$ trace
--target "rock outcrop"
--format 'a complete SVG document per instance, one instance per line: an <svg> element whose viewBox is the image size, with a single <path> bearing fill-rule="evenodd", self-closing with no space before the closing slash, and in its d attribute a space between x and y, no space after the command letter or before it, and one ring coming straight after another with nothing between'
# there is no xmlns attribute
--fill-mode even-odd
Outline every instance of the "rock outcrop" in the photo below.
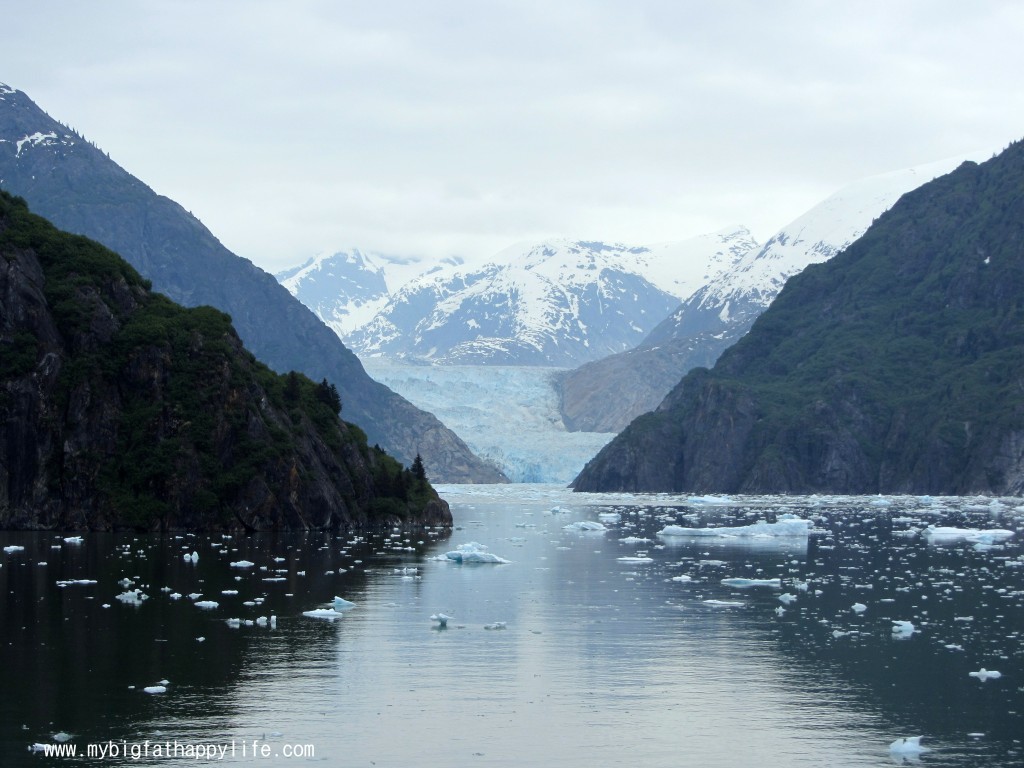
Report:
<svg viewBox="0 0 1024 768"><path fill-rule="evenodd" d="M653 412L637 419L586 466L573 484L577 490L685 491L690 492L1020 494L1024 489L1024 147L1019 142L983 165L968 163L906 195L842 253L793 277L747 335L723 354L713 368L692 370Z"/></svg>
<svg viewBox="0 0 1024 768"><path fill-rule="evenodd" d="M354 354L341 343L337 336L269 274L226 249L203 224L174 201L159 195L71 130L50 117L21 92L0 84L0 188L27 200L32 209L64 230L92 238L121 255L160 291L184 306L210 305L230 314L243 343L262 361L278 372L299 371L319 382L324 377L339 387L348 418L407 466L420 453L432 478L446 482L503 482L501 473L475 456L465 443L432 415L422 411L369 377Z"/></svg>
<svg viewBox="0 0 1024 768"><path fill-rule="evenodd" d="M358 529L394 525L451 525L450 510L429 485L378 448L369 448L362 430L338 418L338 394L326 381L316 384L300 374L276 375L244 349L226 314L206 306L187 310L154 292L130 265L97 243L58 231L42 218L30 214L23 200L0 193L0 527L73 530Z"/></svg>

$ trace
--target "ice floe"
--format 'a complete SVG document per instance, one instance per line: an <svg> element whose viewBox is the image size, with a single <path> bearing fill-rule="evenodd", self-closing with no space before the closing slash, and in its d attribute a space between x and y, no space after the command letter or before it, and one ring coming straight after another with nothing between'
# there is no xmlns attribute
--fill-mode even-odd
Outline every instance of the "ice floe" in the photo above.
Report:
<svg viewBox="0 0 1024 768"><path fill-rule="evenodd" d="M984 682L989 679L998 679L1002 676L1001 672L994 670L986 670L983 666L980 670L969 672L969 676L977 678L980 682Z"/></svg>
<svg viewBox="0 0 1024 768"><path fill-rule="evenodd" d="M781 588L781 578L760 579L742 578L726 578L721 580L721 585L737 588L749 588L758 587Z"/></svg>
<svg viewBox="0 0 1024 768"><path fill-rule="evenodd" d="M564 526L563 527L564 530L579 532L604 532L608 530L604 524L594 521L577 521Z"/></svg>
<svg viewBox="0 0 1024 768"><path fill-rule="evenodd" d="M923 531L929 543L941 544L946 543L954 543L960 541L979 544L992 544L1004 541L1014 536L1014 531L1003 529L991 529L963 528L943 526L929 526Z"/></svg>
<svg viewBox="0 0 1024 768"><path fill-rule="evenodd" d="M898 738L890 744L889 751L894 754L901 755L917 755L928 750L928 748L921 746L920 741L923 736L908 737Z"/></svg>
<svg viewBox="0 0 1024 768"><path fill-rule="evenodd" d="M695 528L672 525L665 526L657 535L665 537L694 537L739 538L753 537L774 538L808 537L811 529L812 521L787 513L779 516L776 522L760 521L744 526L701 528Z"/></svg>
<svg viewBox="0 0 1024 768"><path fill-rule="evenodd" d="M307 611L304 611L302 615L312 618L322 619L330 621L334 621L344 617L344 613L331 608L327 609L315 609Z"/></svg>
<svg viewBox="0 0 1024 768"><path fill-rule="evenodd" d="M247 560L241 560L239 561L231 562L230 567L236 568L240 568L245 569L254 567L255 563Z"/></svg>
<svg viewBox="0 0 1024 768"><path fill-rule="evenodd" d="M512 562L506 559L488 551L486 546L476 542L468 542L457 547L457 548L433 559L461 563L482 563L505 564Z"/></svg>

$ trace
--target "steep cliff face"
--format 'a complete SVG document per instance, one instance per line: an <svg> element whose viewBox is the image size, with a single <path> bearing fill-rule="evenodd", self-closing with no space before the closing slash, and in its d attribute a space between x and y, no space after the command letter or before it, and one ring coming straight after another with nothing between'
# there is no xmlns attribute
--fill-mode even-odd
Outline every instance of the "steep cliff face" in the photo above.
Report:
<svg viewBox="0 0 1024 768"><path fill-rule="evenodd" d="M127 527L146 530L362 528L397 524L451 525L450 511L431 489L379 449L368 448L362 431L338 419L330 387L295 374L280 377L245 351L227 316L209 306L187 310L152 292L131 266L95 242L62 233L29 212L23 201L0 193L0 527L15 528L110 529Z"/></svg>
<svg viewBox="0 0 1024 768"><path fill-rule="evenodd" d="M723 354L711 371L699 369L686 376L653 413L636 420L585 468L573 485L578 490L645 490L649 491L1015 494L1024 490L1024 205L1024 148L1019 142L981 166L971 163L906 195L845 252L792 278L748 334Z"/></svg>
<svg viewBox="0 0 1024 768"><path fill-rule="evenodd" d="M337 336L270 275L226 249L205 226L175 202L157 194L71 130L49 117L23 93L0 84L0 188L25 198L33 210L65 230L90 237L123 256L160 291L185 306L210 305L230 314L243 342L258 358L279 372L299 371L318 381L324 377L338 386L349 418L406 465L420 452L432 477L447 482L502 482L501 473L475 456L464 442L435 418L369 378L356 356L341 343Z"/></svg>

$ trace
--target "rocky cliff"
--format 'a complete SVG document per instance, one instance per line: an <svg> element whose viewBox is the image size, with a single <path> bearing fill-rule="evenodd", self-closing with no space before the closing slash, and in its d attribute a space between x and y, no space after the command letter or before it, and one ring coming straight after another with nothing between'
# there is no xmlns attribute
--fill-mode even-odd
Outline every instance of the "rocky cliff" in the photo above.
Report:
<svg viewBox="0 0 1024 768"><path fill-rule="evenodd" d="M985 164L966 163L952 173L910 192L841 254L792 278L748 334L722 355L712 370L698 369L685 376L654 413L640 417L589 463L573 484L577 490L691 491L695 492L1016 494L1024 490L1024 147L1019 142Z"/></svg>
<svg viewBox="0 0 1024 768"><path fill-rule="evenodd" d="M147 530L362 528L402 524L451 525L450 511L431 488L379 449L369 447L361 430L338 419L338 394L328 383L315 384L303 375L276 375L244 349L227 316L209 306L186 310L158 294L123 260L97 243L58 231L42 218L30 214L23 200L0 193L0 527L105 530L123 528Z"/></svg>
<svg viewBox="0 0 1024 768"><path fill-rule="evenodd" d="M242 341L259 359L281 373L296 369L315 380L328 379L339 387L348 418L364 429L370 438L407 465L420 452L432 478L447 482L502 482L502 474L476 457L462 441L431 414L425 413L369 377L358 360L319 319L265 272L226 249L201 223L174 201L157 194L71 130L48 116L24 94L0 83L0 188L25 198L33 210L65 230L90 237L123 256L160 291L185 306L210 305L230 314Z"/></svg>

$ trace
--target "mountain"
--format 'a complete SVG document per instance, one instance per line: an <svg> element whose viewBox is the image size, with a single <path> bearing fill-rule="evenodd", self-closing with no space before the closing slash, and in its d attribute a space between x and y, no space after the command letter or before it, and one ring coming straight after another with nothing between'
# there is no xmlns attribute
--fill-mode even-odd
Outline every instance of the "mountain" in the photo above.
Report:
<svg viewBox="0 0 1024 768"><path fill-rule="evenodd" d="M202 224L178 204L155 193L74 132L49 117L23 93L0 84L0 188L24 197L33 209L63 229L95 239L128 260L158 290L185 306L210 305L230 314L241 339L254 354L278 372L297 370L317 381L326 378L340 389L347 417L364 429L372 443L378 443L407 466L420 451L433 480L453 482L498 482L502 475L473 454L465 444L430 414L426 414L366 375L356 356L341 344L336 335L268 274L227 250Z"/></svg>
<svg viewBox="0 0 1024 768"><path fill-rule="evenodd" d="M809 493L1020 494L1024 486L1024 145L1020 141L984 164L967 163L905 195L845 251L792 277L745 337L721 355L713 369L693 369L653 412L638 418L587 465L573 484L577 490Z"/></svg>
<svg viewBox="0 0 1024 768"><path fill-rule="evenodd" d="M893 205L903 194L953 169L966 160L981 160L985 154L946 160L864 179L840 190L779 231L760 248L749 249L730 269L721 272L691 293L675 311L650 332L636 348L586 364L563 375L559 382L563 423L572 430L618 432L642 413L653 410L686 372L695 367L711 367L722 352L744 335L790 277L809 265L830 259L860 237L878 216Z"/></svg>
<svg viewBox="0 0 1024 768"><path fill-rule="evenodd" d="M244 349L226 314L209 307L185 309L149 289L151 284L114 253L86 238L59 232L46 220L30 214L23 200L0 192L0 469L0 527L69 530L254 530L363 529L406 524L452 525L450 512L431 487L378 448L371 449L360 429L337 418L341 407L336 390L295 373L276 375Z"/></svg>
<svg viewBox="0 0 1024 768"><path fill-rule="evenodd" d="M371 321L345 337L360 354L455 364L570 366L630 348L638 342L678 304L680 298L736 262L754 244L746 229L735 228L679 243L640 247L582 241L554 240L538 244L512 246L480 266L446 266L416 278L394 292L386 305Z"/></svg>

